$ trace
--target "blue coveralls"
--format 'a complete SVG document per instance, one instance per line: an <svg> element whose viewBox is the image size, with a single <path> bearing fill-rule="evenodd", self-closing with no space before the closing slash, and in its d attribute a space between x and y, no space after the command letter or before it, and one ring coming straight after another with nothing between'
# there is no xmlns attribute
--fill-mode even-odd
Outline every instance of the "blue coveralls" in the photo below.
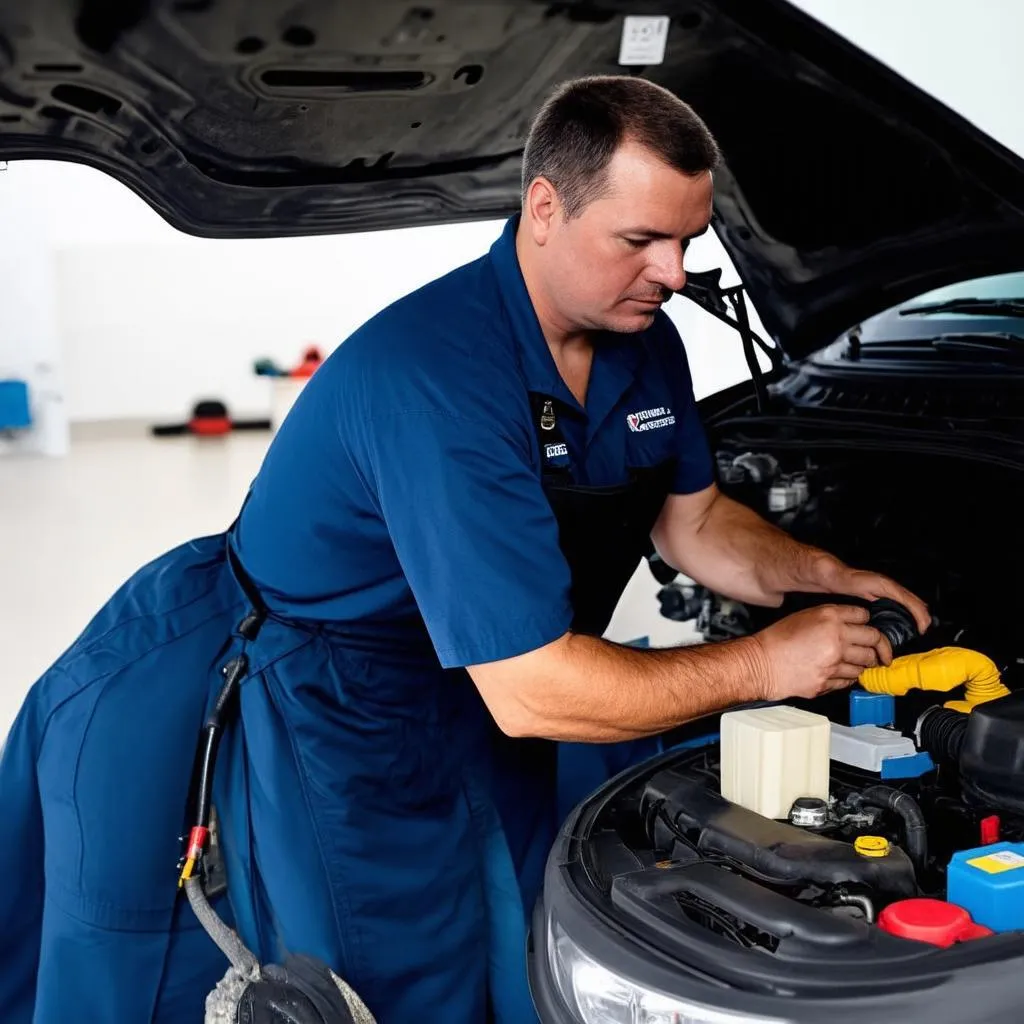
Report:
<svg viewBox="0 0 1024 1024"><path fill-rule="evenodd" d="M401 1021L518 1024L535 1019L526 985L525 934L556 820L555 757L583 753L614 770L638 749L564 748L500 735L463 667L515 656L553 641L571 627L599 633L609 614L608 597L588 605L587 589L618 594L666 492L690 493L710 485L712 472L680 339L664 313L644 334L599 338L584 409L561 380L539 328L516 261L513 218L489 254L393 304L349 338L312 378L276 437L233 528L166 553L130 578L28 695L0 760L0 801L5 824L0 863L0 1019L9 1024L201 1022L204 997L227 968L177 892L176 873L196 738L228 660L244 646L237 628L252 604L226 557L228 546L270 613L256 640L245 645L251 668L220 750L214 794L229 884L219 906L265 963L299 951L321 958L354 985L382 1024ZM622 544L585 525L633 521ZM602 563L615 569L602 585Z"/></svg>

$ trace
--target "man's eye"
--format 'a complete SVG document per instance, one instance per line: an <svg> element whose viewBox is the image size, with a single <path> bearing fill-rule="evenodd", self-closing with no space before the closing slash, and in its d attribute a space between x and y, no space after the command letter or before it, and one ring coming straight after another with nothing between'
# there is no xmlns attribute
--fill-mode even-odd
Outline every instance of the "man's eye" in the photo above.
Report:
<svg viewBox="0 0 1024 1024"><path fill-rule="evenodd" d="M627 237L625 240L629 246L635 249L640 249L644 247L649 243L649 239L636 239Z"/></svg>

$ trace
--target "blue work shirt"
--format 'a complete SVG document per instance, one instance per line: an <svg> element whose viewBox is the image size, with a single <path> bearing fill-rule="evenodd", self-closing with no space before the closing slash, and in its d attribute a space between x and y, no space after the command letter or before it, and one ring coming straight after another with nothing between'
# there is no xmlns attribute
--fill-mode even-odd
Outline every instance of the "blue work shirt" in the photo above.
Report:
<svg viewBox="0 0 1024 1024"><path fill-rule="evenodd" d="M487 255L421 288L382 311L340 345L311 378L275 437L240 518L234 540L242 562L274 613L342 628L352 643L388 657L422 659L448 669L504 659L544 646L568 631L572 617L569 569L558 546L558 527L541 485L542 463L528 393L552 397L566 444L566 458L575 483L601 487L625 482L631 469L677 459L673 493L694 493L713 483L711 460L697 412L685 352L675 327L663 311L643 333L598 336L586 401L582 408L562 381L538 323L517 261L515 216Z"/></svg>

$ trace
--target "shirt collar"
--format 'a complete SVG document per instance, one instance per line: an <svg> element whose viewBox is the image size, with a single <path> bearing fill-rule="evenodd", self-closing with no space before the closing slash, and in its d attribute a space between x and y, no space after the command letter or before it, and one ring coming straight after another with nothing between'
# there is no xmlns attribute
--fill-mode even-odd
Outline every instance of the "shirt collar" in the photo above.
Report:
<svg viewBox="0 0 1024 1024"><path fill-rule="evenodd" d="M500 292L517 345L528 389L558 399L578 411L580 406L560 376L542 331L523 278L516 249L516 236L521 216L517 214L508 220L502 233L490 248L490 259L495 270ZM586 411L595 429L634 380L646 346L645 332L639 335L607 335L596 344L588 392Z"/></svg>
<svg viewBox="0 0 1024 1024"><path fill-rule="evenodd" d="M534 392L557 398L570 405L578 408L578 404L560 376L542 331L523 278L516 249L516 236L521 216L517 214L508 220L501 235L490 248L490 258L495 270L499 288L517 346L528 389Z"/></svg>

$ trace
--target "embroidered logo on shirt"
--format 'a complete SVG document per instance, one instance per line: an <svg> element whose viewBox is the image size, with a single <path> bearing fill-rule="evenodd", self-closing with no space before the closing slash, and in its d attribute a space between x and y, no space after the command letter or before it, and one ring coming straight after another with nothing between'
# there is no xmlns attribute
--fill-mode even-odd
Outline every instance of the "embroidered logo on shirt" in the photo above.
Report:
<svg viewBox="0 0 1024 1024"><path fill-rule="evenodd" d="M568 456L567 446L563 443L557 444L549 444L545 446L545 456L549 459L561 456Z"/></svg>
<svg viewBox="0 0 1024 1024"><path fill-rule="evenodd" d="M629 429L633 432L644 432L674 425L676 421L670 408L662 407L657 407L643 411L627 414L626 418Z"/></svg>

